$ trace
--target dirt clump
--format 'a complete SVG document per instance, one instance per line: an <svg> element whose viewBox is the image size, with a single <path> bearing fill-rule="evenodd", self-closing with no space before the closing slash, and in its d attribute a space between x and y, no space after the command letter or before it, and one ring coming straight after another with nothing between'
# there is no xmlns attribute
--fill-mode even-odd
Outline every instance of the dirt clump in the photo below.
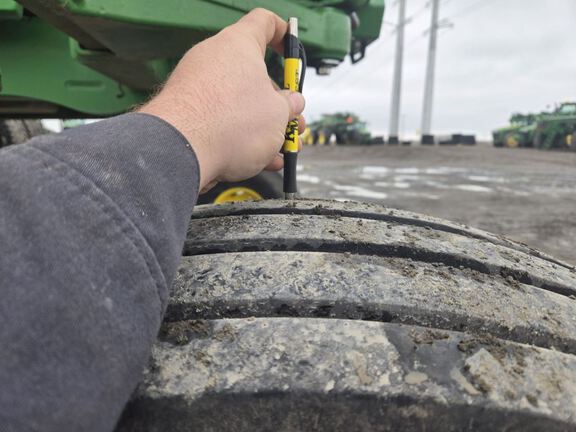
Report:
<svg viewBox="0 0 576 432"><path fill-rule="evenodd" d="M506 349L500 340L493 336L488 334L484 334L461 340L457 346L460 351L466 354L470 355L482 348L484 348L501 363L505 358L507 354L507 350Z"/></svg>
<svg viewBox="0 0 576 432"><path fill-rule="evenodd" d="M448 339L449 335L446 333L434 330L428 329L424 331L411 331L410 335L414 343L419 345L426 344L430 345L434 343L435 341L440 340Z"/></svg>
<svg viewBox="0 0 576 432"><path fill-rule="evenodd" d="M214 332L214 339L221 341L233 339L235 337L236 333L233 327L229 324L224 324L223 326Z"/></svg>
<svg viewBox="0 0 576 432"><path fill-rule="evenodd" d="M191 340L199 338L205 338L209 336L211 332L211 327L205 320L183 320L182 321L172 322L164 322L161 327L159 333L159 339L164 342L168 342L177 345L187 345Z"/></svg>

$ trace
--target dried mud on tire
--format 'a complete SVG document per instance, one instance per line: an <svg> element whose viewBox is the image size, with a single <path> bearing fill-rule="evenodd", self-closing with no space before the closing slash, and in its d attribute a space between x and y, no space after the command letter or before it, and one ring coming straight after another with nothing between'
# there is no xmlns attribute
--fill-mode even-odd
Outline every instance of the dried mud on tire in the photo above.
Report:
<svg viewBox="0 0 576 432"><path fill-rule="evenodd" d="M564 431L576 429L576 272L572 266L510 240L439 219L367 204L303 200L294 202L268 201L218 206L200 206L194 213L165 320L143 379L122 417L117 431L305 431L481 430Z"/></svg>

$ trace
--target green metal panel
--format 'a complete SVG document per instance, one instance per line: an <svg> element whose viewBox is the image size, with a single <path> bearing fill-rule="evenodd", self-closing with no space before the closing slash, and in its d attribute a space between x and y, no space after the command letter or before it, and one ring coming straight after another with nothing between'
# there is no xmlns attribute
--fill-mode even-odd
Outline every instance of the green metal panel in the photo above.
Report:
<svg viewBox="0 0 576 432"><path fill-rule="evenodd" d="M13 96L33 98L94 115L111 115L129 108L136 101L140 101L165 79L180 57L193 45L236 21L247 12L258 7L264 7L284 17L297 16L300 22L300 36L306 47L310 66L319 68L338 64L349 52L362 53L365 46L378 37L384 9L384 0L17 0L37 17L30 19L26 17L10 26L1 25L0 40L0 66L5 88L0 93L0 115L8 115L11 108L6 105L7 97ZM48 88L38 85L38 77L45 74L54 84ZM360 24L352 31L350 16L354 11L360 18ZM77 79L77 74L92 78ZM113 89L122 89L118 97Z"/></svg>
<svg viewBox="0 0 576 432"><path fill-rule="evenodd" d="M0 20L18 20L22 18L23 14L23 10L22 6L13 0L0 0Z"/></svg>
<svg viewBox="0 0 576 432"><path fill-rule="evenodd" d="M72 55L69 38L46 23L35 17L17 22L3 22L0 28L0 77L2 85L0 96L6 97L19 96L54 103L90 116L105 116L122 112L134 105L143 102L147 94L132 90L76 61Z"/></svg>
<svg viewBox="0 0 576 432"><path fill-rule="evenodd" d="M170 56L180 56L193 44L217 32L236 21L247 12L258 7L264 7L284 17L295 16L299 17L300 27L300 37L310 52L311 62L320 57L338 60L342 60L349 51L352 36L347 12L333 7L317 8L312 9L290 0L136 0L84 0L80 1L58 0L21 0L21 3L35 11L36 7L50 6L49 10L58 10L58 19L66 18L67 23L57 25L65 31L74 26L80 28L88 35L104 47L120 57L132 60L147 60Z"/></svg>
<svg viewBox="0 0 576 432"><path fill-rule="evenodd" d="M369 0L364 6L358 9L358 16L360 20L360 26L354 30L353 35L358 38L372 41L378 38L381 30L385 8L384 1L380 0Z"/></svg>
<svg viewBox="0 0 576 432"><path fill-rule="evenodd" d="M142 61L137 61L126 59L116 56L108 51L89 50L82 48L77 41L72 40L72 54L74 58L83 64L96 70L101 73L126 85L134 89L145 91L149 91L163 82L175 66L178 59L173 58Z"/></svg>

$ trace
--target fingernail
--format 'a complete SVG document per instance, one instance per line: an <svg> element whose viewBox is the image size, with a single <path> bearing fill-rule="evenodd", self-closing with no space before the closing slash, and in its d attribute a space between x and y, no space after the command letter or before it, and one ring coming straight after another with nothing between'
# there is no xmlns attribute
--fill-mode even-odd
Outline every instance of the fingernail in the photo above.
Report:
<svg viewBox="0 0 576 432"><path fill-rule="evenodd" d="M303 112L305 105L305 100L301 93L295 92L293 92L289 94L290 101L292 105L293 113L297 115L301 114Z"/></svg>

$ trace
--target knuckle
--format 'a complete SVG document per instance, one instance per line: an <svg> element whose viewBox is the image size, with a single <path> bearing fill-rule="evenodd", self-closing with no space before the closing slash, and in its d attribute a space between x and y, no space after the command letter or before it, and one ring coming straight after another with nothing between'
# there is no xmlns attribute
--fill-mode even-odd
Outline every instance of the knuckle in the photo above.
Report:
<svg viewBox="0 0 576 432"><path fill-rule="evenodd" d="M251 14L253 14L256 16L260 16L265 17L271 15L271 12L266 9L261 7L256 7L258 8L254 8L251 12Z"/></svg>
<svg viewBox="0 0 576 432"><path fill-rule="evenodd" d="M272 12L264 8L259 7L254 9L253 9L251 13L253 13L255 17L256 17L262 20L262 21L266 21L267 24L273 27L275 24L275 14Z"/></svg>

